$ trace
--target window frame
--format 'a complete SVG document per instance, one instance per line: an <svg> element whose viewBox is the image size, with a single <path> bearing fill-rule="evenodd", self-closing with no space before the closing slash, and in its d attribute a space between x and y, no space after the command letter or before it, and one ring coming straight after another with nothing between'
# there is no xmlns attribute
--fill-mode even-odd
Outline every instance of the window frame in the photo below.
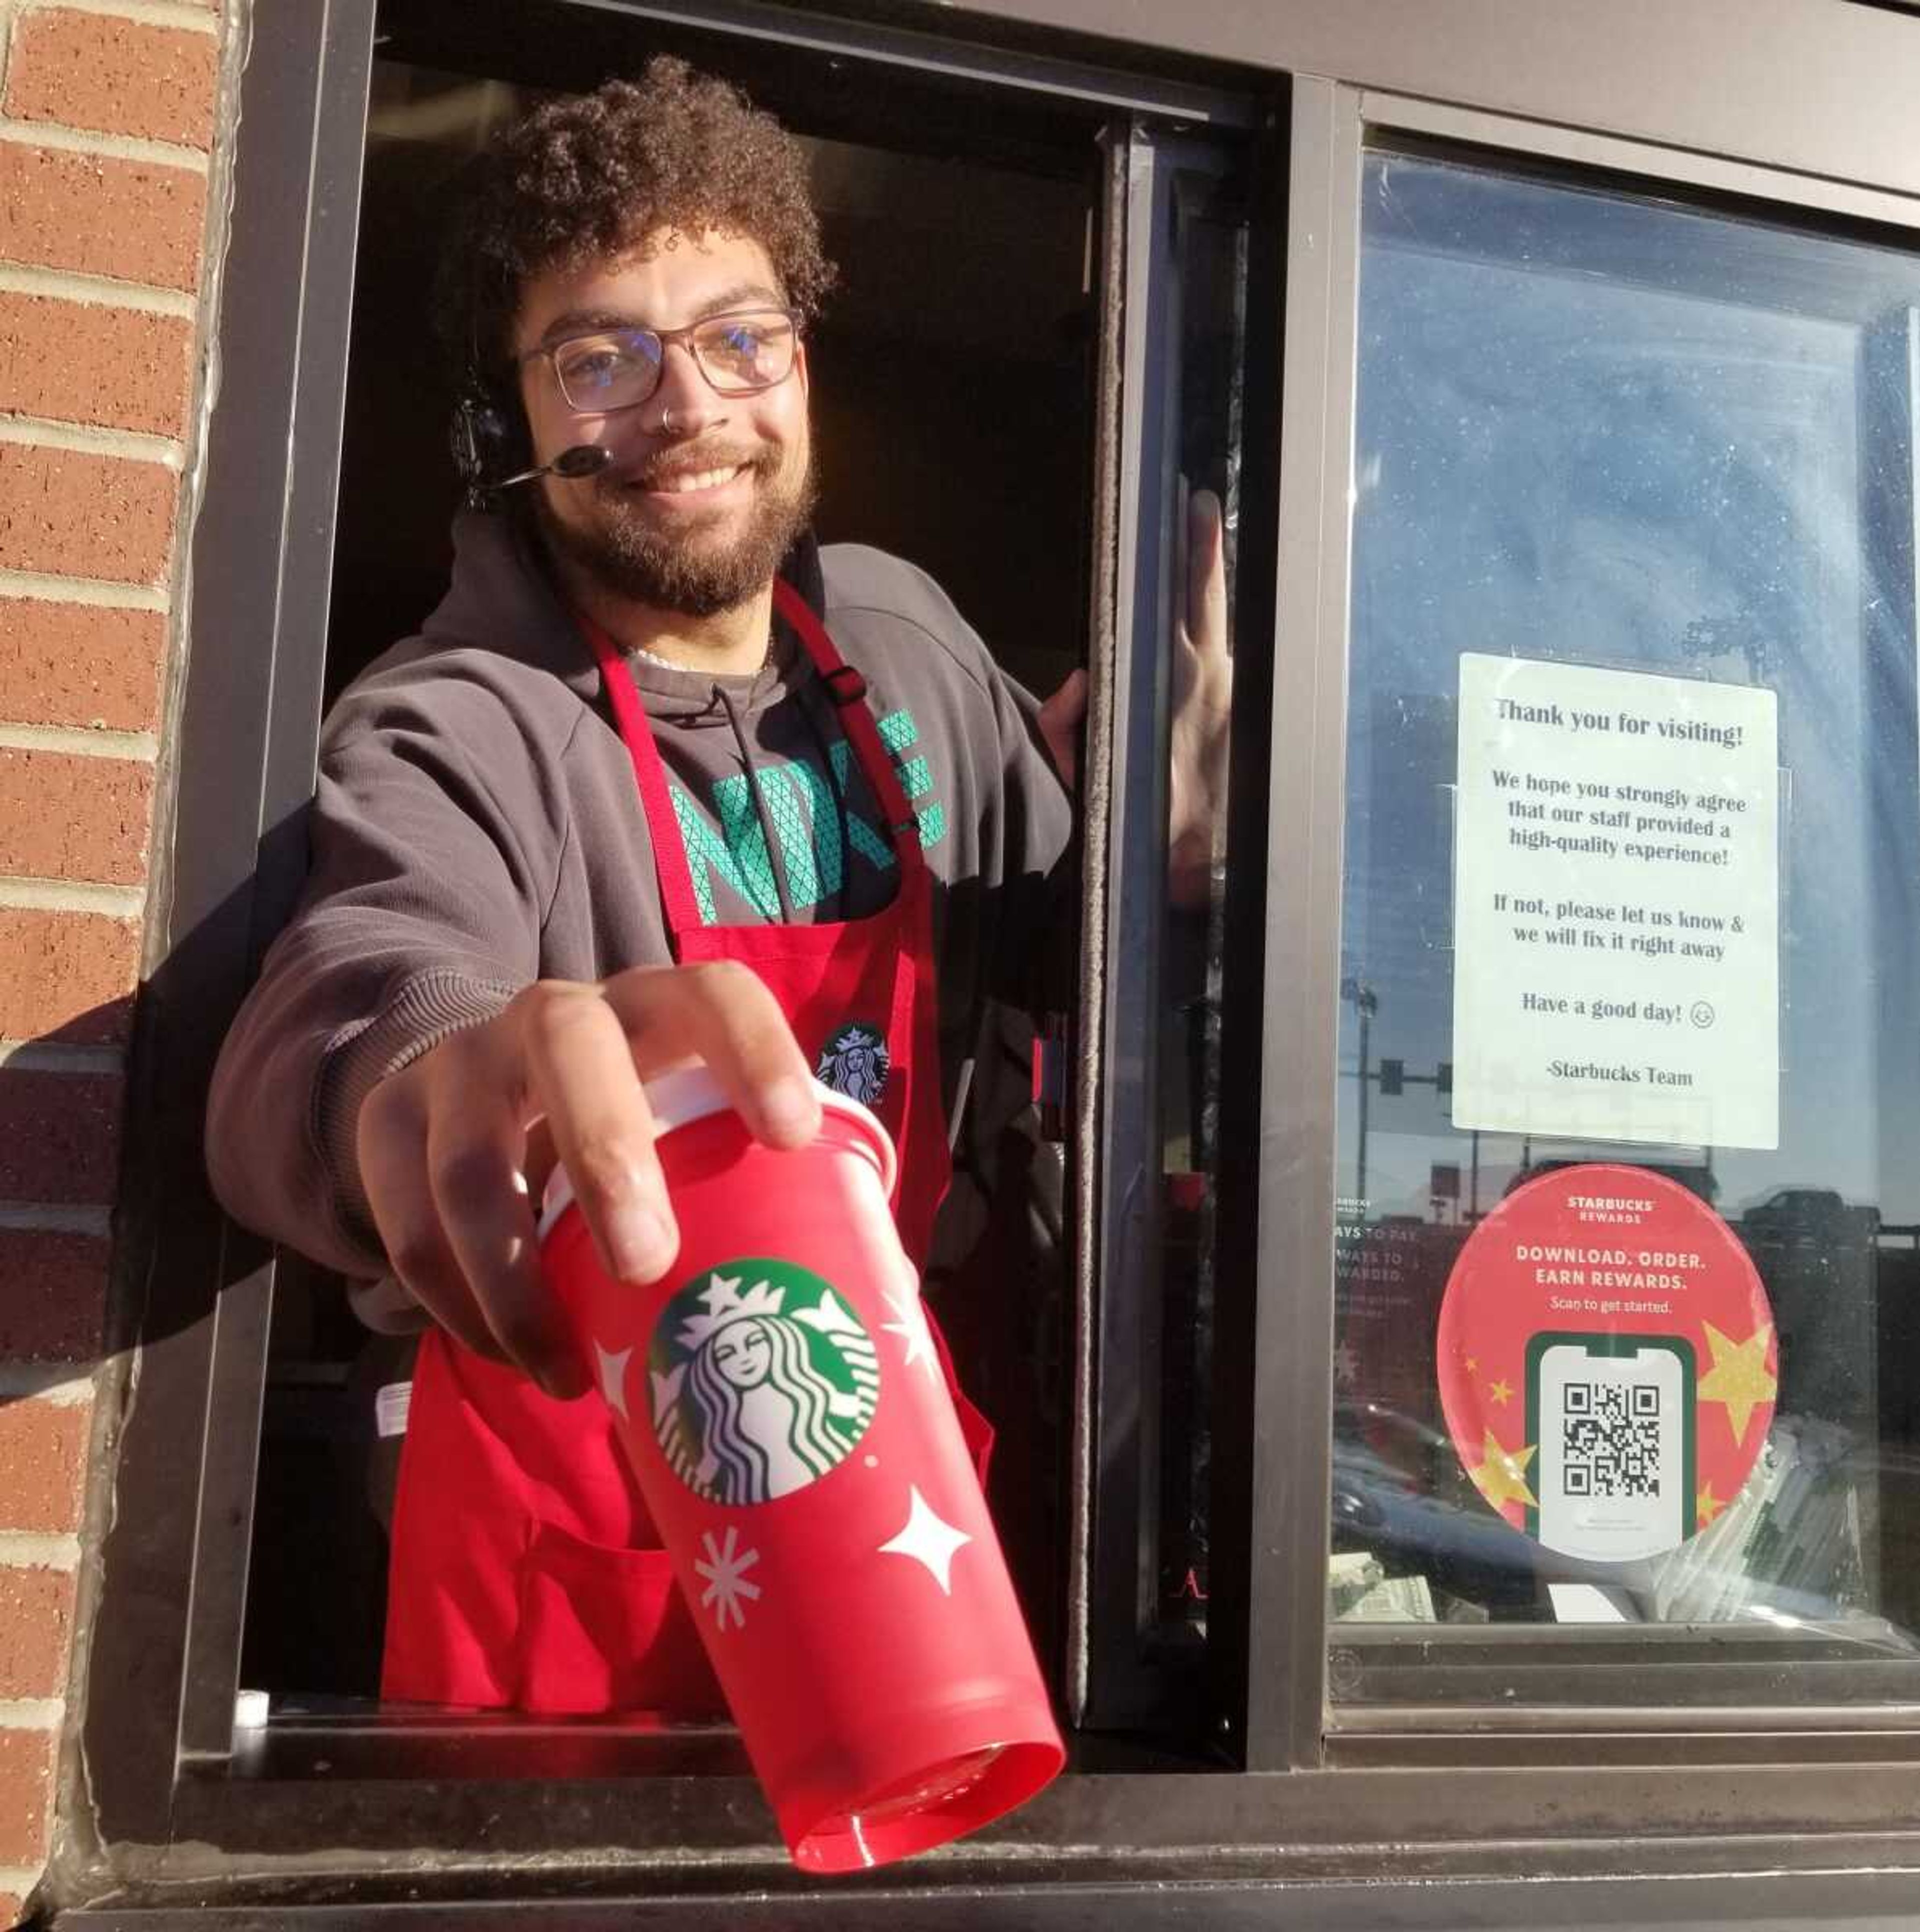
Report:
<svg viewBox="0 0 1920 1932"><path fill-rule="evenodd" d="M1373 0L1275 16L1260 0L1189 0L1153 47L1137 16L1099 0L986 0L969 15L901 3L866 21L741 0L576 1L669 22L714 23L909 63L950 64L956 26L971 69L1020 86L1098 86L1115 109L1206 118L1211 91L1122 64L1181 47L1292 79L1282 356L1268 828L1256 1294L1230 1394L1252 1419L1243 1627L1222 1636L1245 1660L1244 1771L1172 1768L1121 1744L1095 1744L1049 1793L958 1852L854 1894L810 1892L786 1866L744 1777L631 1774L657 1747L619 1726L352 1724L308 1730L237 1775L232 1726L273 1262L213 1207L199 1164L199 1112L214 1054L262 945L289 908L302 867L298 817L313 782L373 0L301 0L254 36L247 68L219 346L225 401L210 420L193 546L193 656L178 742L166 953L143 1000L136 1072L148 1130L131 1153L121 1222L143 1291L117 1340L137 1352L117 1391L113 1519L91 1567L81 1764L67 1767L61 1890L140 1908L69 1913L73 1924L166 1923L181 1888L295 1922L295 1898L454 1897L520 1911L529 1892L566 1884L570 1924L742 1919L736 1888L767 1895L766 1922L896 1923L904 1901L963 1914L986 1885L1032 1924L1159 1922L1152 1881L1205 1880L1223 1925L1303 1912L1332 1927L1370 1918L1350 1879L1453 1880L1401 1902L1409 1922L1537 1923L1546 1907L1516 1876L1606 1880L1557 1911L1631 1920L1656 1892L1663 1920L1914 1909L1920 1718L1909 1711L1688 1712L1679 1726L1591 1726L1544 1709L1507 1726L1456 1707L1416 1726L1337 1721L1327 1702L1324 1578L1332 1386L1334 1100L1347 638L1346 502L1353 429L1360 160L1370 137L1436 140L1920 236L1920 167L1897 56L1920 53L1920 25L1841 0L1689 0L1719 64L1647 85L1671 38L1653 9L1629 26L1568 0L1536 0L1523 57L1500 0L1428 12ZM466 1776L495 1730L519 1775ZM587 1896L639 1888L652 1905Z"/></svg>
<svg viewBox="0 0 1920 1932"><path fill-rule="evenodd" d="M1076 1066L1074 1538L1068 1684L1070 1716L1092 1731L1150 1732L1209 1757L1232 1748L1241 1730L1246 1659L1239 1619L1224 1618L1200 1646L1173 1632L1164 1598L1164 1462L1169 1383L1162 1355L1174 1323L1164 1277L1162 1034L1169 1010L1164 976L1173 920L1165 898L1170 634L1184 588L1176 580L1184 424L1197 400L1188 393L1194 234L1209 225L1233 226L1244 252L1239 379L1243 422L1276 421L1280 142L1268 130L1237 153L1135 116L1104 132L1109 256L1098 447L1113 471L1099 488L1118 524L1100 556L1113 580L1096 592L1082 846L1084 893ZM1273 452L1244 433L1237 439L1239 526L1229 598L1235 659L1218 1017L1224 1061L1251 1065L1260 1053L1265 881L1252 851L1264 817L1277 472ZM1243 1388L1224 1370L1252 1324L1252 1231L1259 1217L1258 1162L1222 1155L1213 1168L1212 1348L1187 1398L1209 1412L1209 1576L1244 1576L1251 1418ZM1252 1144L1258 1100L1253 1082L1222 1080L1218 1100L1222 1148ZM1231 1601L1238 1580L1210 1595Z"/></svg>
<svg viewBox="0 0 1920 1932"><path fill-rule="evenodd" d="M1262 1613L1259 1570L1251 1616L1256 1652L1248 1745L1249 1766L1278 1768L1447 1761L1467 1769L1508 1738L1535 1739L1526 1762L1543 1762L1538 1740L1558 1735L1569 1759L1610 1737L1609 1759L1628 1732L1660 1741L1655 1762L1706 1764L1754 1754L1757 1737L1830 1738L1840 1728L1886 1740L1920 1721L1913 1702L1847 1706L1814 1696L1792 1704L1762 1701L1766 1665L1728 1664L1740 1676L1733 1693L1674 1709L1517 1703L1498 1694L1500 1669L1483 1667L1479 1700L1340 1706L1328 1694L1331 1658L1320 1577L1329 1539L1330 1443L1318 1420L1331 1414L1337 1074L1331 1014L1338 998L1349 621L1350 518L1320 508L1348 503L1356 420L1362 170L1369 152L1400 148L1497 166L1502 158L1547 176L1656 195L1663 190L1819 230L1841 227L1920 253L1920 202L1778 170L1372 88L1295 80L1295 186L1313 198L1291 212L1326 238L1310 261L1290 258L1288 386L1283 416L1281 637L1310 638L1312 662L1284 657L1278 666L1269 857L1271 893L1263 1144L1283 1147L1283 1168L1303 1182L1263 1200L1263 1273L1254 1414L1280 1418L1269 1484L1257 1482L1254 1548L1285 1552L1269 1573L1296 1582L1289 1623ZM1286 1647L1286 1690L1261 1699L1261 1637ZM1322 329L1304 394L1290 354ZM1296 855L1282 848L1288 826L1310 828ZM1296 957L1280 952L1289 907ZM1291 1300L1278 1302L1271 1285L1290 1280ZM1302 1106L1296 1096L1310 1092L1325 1107ZM1840 1667L1817 1665L1837 1685Z"/></svg>

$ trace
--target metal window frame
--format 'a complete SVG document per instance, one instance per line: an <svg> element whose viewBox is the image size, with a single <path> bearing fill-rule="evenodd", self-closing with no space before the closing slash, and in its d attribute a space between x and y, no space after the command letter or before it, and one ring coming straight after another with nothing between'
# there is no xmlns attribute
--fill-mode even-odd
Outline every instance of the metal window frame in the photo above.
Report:
<svg viewBox="0 0 1920 1932"><path fill-rule="evenodd" d="M87 1688L76 1762L64 1772L73 1856L98 1858L114 1840L165 1840L181 1767L230 1748L274 1262L262 1246L226 1222L211 1200L199 1154L204 1102L214 1055L255 967L262 938L284 920L305 866L301 819L313 785L364 121L327 110L330 94L364 104L372 44L370 0L312 0L251 37L243 91L246 121L263 133L244 145L226 264L217 406L209 423L190 580L195 650L180 722L165 952L143 992L136 1068L149 1103L144 1134L130 1139L121 1194L121 1240L140 1246L138 1305L120 1313L135 1360L118 1390L112 1510L96 1562L98 1604L86 1635Z"/></svg>
<svg viewBox="0 0 1920 1932"><path fill-rule="evenodd" d="M1119 539L1105 844L1110 854L1102 926L1104 992L1099 1010L1100 1126L1080 1188L1081 1214L1090 1218L1098 1260L1081 1283L1083 1333L1092 1343L1094 1373L1077 1388L1077 1406L1092 1452L1075 1486L1096 1514L1086 1554L1089 1608L1109 1630L1137 1634L1146 1627L1156 1582L1152 1561L1153 1476L1158 1468L1159 1372L1158 1300L1144 1276L1159 1260L1158 1010L1167 818L1164 740L1165 667L1157 641L1165 634L1171 557L1164 509L1178 403L1164 379L1177 332L1163 237L1171 232L1172 170L1157 140L1131 122L1110 135L1123 188L1123 283L1119 295ZM1091 1642L1071 1674L1086 1676L1084 1708L1110 1722L1141 1696L1134 1657Z"/></svg>
<svg viewBox="0 0 1920 1932"><path fill-rule="evenodd" d="M1877 1750L1913 1721L1910 1666L1851 1674L1835 1664L1730 1660L1714 1665L1715 1695L1684 1712L1639 1709L1655 1694L1616 1687L1615 1708L1516 1707L1499 1694L1505 1671L1483 1664L1454 1702L1339 1706L1328 1696L1331 1662L1322 1580L1327 1538L1336 1148L1333 1048L1338 972L1350 548L1349 490L1356 413L1361 168L1369 151L1402 146L1538 169L1724 203L1818 230L1843 225L1920 250L1920 200L1711 156L1684 154L1608 135L1337 83L1295 82L1293 231L1316 245L1289 250L1287 388L1283 424L1281 635L1307 640L1278 666L1269 845L1268 1102L1262 1141L1271 1164L1264 1221L1256 1414L1278 1418L1269 1439L1257 1434L1254 1546L1275 1556L1254 1572L1248 1756L1250 1768L1394 1762L1393 1738L1405 1739L1408 1762L1433 1762L1439 1737L1464 1766L1487 1739L1554 1735L1566 1742L1608 1732L1672 1737L1676 1756L1714 1756L1728 1737L1817 1733L1834 1724L1838 1686L1892 1699L1890 1708L1853 1716L1846 1728L1877 1736ZM1797 1670L1808 1694L1787 1703L1771 1693L1781 1668Z"/></svg>
<svg viewBox="0 0 1920 1932"><path fill-rule="evenodd" d="M1116 1748L982 1839L859 1894L813 1892L787 1868L744 1778L632 1775L645 1742L607 1731L549 1726L550 1748L510 1739L517 1776L469 1778L476 1736L304 1741L268 1776L235 1779L219 1745L241 1584L235 1539L250 1498L268 1263L224 1234L195 1174L198 1097L259 932L270 929L298 866L288 830L311 779L361 130L328 89L364 100L372 0L305 0L279 9L251 50L222 352L229 404L214 418L195 556L196 654L181 742L172 957L155 976L142 1044L163 1112L136 1189L157 1202L88 1672L82 1756L67 1766L58 1894L142 1908L67 1912L73 1925L182 1922L297 1924L302 1900L343 1927L382 1900L459 1899L460 1919L564 1889L571 1922L887 1922L1153 1923L1180 1897L1208 1924L1375 1922L1380 1880L1403 1880L1395 1923L1706 1922L1913 1912L1920 1901L1920 1742L1838 1712L1747 1713L1718 1728L1592 1730L1545 1711L1504 1735L1475 1712L1439 1731L1327 1737L1323 1592L1332 1292L1333 1071L1346 638L1345 502L1352 428L1359 155L1369 136L1436 139L1775 205L1799 218L1920 230L1919 167L1901 70L1920 50L1915 23L1846 0L1691 0L1682 23L1662 0L1597 10L1570 0L1370 0L1277 10L1262 0L1192 0L1168 20L1096 0L883 8L916 30L1065 33L1091 56L1128 40L1295 76L1286 285L1260 1154L1269 1180L1260 1222L1245 1773L1195 1775ZM1552 1906L1514 1880L1580 1880ZM837 22L855 52L866 27Z"/></svg>
<svg viewBox="0 0 1920 1932"><path fill-rule="evenodd" d="M1073 1716L1094 1729L1179 1732L1194 1749L1217 1750L1219 1677L1200 1653L1171 1649L1161 1598L1161 1468L1166 1324L1161 1127L1170 670L1165 646L1182 586L1176 583L1182 420L1191 403L1182 392L1183 332L1191 308L1182 226L1232 172L1245 175L1248 205L1239 215L1251 240L1269 225L1256 187L1264 145L1228 154L1215 143L1136 116L1109 127L1104 136L1113 250L1108 437L1114 450L1113 584L1101 586L1090 698L1086 811L1082 1008L1100 1045L1080 1068L1088 1112L1080 1132L1083 1168L1078 1197L1080 1358L1076 1381L1076 1536L1068 1677ZM1264 580L1243 560L1237 584L1239 659L1264 669L1272 648L1257 587ZM1223 992L1223 1030L1244 1051L1260 1027L1257 982L1237 962ZM1218 1376L1209 1376L1217 1460L1251 1453L1246 1402L1216 1400ZM1249 674L1236 692L1236 743L1257 753L1266 718L1263 680ZM1242 500L1259 515L1271 500L1251 475ZM1263 344L1248 342L1244 376L1257 384ZM1234 910L1250 894L1233 867ZM1235 836L1262 830L1242 809ZM1216 1520L1245 1513L1215 1497Z"/></svg>
<svg viewBox="0 0 1920 1932"><path fill-rule="evenodd" d="M972 0L969 11L986 20L1164 50L1243 69L1269 68L1337 82L1383 102L1433 103L1438 112L1484 112L1493 124L1527 127L1545 142L1586 132L1636 142L1684 170L1718 158L1805 177L1809 194L1847 184L1882 201L1897 222L1899 198L1920 194L1920 146L1913 140L1910 104L1913 27L1901 15L1841 0L1625 0L1604 8L1556 0L1341 0L1341 4L1275 6L1271 0L1193 0L1170 25L1151 10L1098 0Z"/></svg>

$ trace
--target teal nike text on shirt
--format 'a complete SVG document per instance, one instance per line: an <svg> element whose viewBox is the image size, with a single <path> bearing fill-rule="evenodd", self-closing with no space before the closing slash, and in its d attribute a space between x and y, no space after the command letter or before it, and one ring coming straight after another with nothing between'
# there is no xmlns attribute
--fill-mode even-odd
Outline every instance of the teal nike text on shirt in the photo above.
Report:
<svg viewBox="0 0 1920 1932"><path fill-rule="evenodd" d="M862 817L849 802L843 815L840 800L849 793L853 761L850 746L843 739L829 747L831 774L804 758L720 778L712 787L713 818L705 816L684 788L675 782L669 788L702 925L719 922L714 889L715 880L771 921L780 917L780 901L771 857L750 785L756 783L777 842L791 908L800 912L840 892L849 863L860 862L884 872L895 862L883 826ZM879 735L896 765L906 798L915 804L916 823L923 850L938 844L947 830L944 808L930 796L935 783L927 758L907 755L919 739L912 712L902 707L878 720Z"/></svg>

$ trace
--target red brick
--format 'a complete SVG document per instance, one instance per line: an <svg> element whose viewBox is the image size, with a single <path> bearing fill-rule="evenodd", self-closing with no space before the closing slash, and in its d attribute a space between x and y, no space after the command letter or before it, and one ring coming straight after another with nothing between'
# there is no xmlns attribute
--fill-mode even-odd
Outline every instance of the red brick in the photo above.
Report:
<svg viewBox="0 0 1920 1932"><path fill-rule="evenodd" d="M13 1928L18 1925L23 1902L18 1894L0 1891L0 1928Z"/></svg>
<svg viewBox="0 0 1920 1932"><path fill-rule="evenodd" d="M45 1858L57 1737L52 1731L0 1729L0 1866L38 1867Z"/></svg>
<svg viewBox="0 0 1920 1932"><path fill-rule="evenodd" d="M199 273L206 180L190 170L0 142L0 259L175 289L193 289Z"/></svg>
<svg viewBox="0 0 1920 1932"><path fill-rule="evenodd" d="M122 1084L115 1075L57 1072L0 1066L0 1200L45 1204L106 1205L114 1199ZM7 1511L7 1484L0 1476L0 1520Z"/></svg>
<svg viewBox="0 0 1920 1932"><path fill-rule="evenodd" d="M103 1350L109 1244L103 1237L11 1228L0 1232L0 1360L18 1363L67 1362L91 1364Z"/></svg>
<svg viewBox="0 0 1920 1932"><path fill-rule="evenodd" d="M0 410L64 421L176 436L184 433L191 380L192 325L183 317L36 296L0 292Z"/></svg>
<svg viewBox="0 0 1920 1932"><path fill-rule="evenodd" d="M77 1529L79 1518L82 1478L90 1424L90 1406L85 1402L58 1402L37 1399L16 1401L0 1408L0 1529L37 1534L70 1534ZM13 1862L0 1851L0 1864Z"/></svg>
<svg viewBox="0 0 1920 1932"><path fill-rule="evenodd" d="M11 722L151 730L158 725L166 624L162 614L0 596L0 718Z"/></svg>
<svg viewBox="0 0 1920 1932"><path fill-rule="evenodd" d="M0 874L124 884L138 884L144 877L153 785L152 769L142 762L60 752L0 748Z"/></svg>
<svg viewBox="0 0 1920 1932"><path fill-rule="evenodd" d="M59 1696L65 1681L74 1592L73 1578L70 1574L49 1569L0 1567L0 1699L39 1699Z"/></svg>
<svg viewBox="0 0 1920 1932"><path fill-rule="evenodd" d="M0 1037L51 1040L75 1044L121 1044L130 1033L133 991L138 971L140 932L137 922L90 913L0 908Z"/></svg>
<svg viewBox="0 0 1920 1932"><path fill-rule="evenodd" d="M83 12L49 9L28 12L19 20L8 67L4 111L15 118L205 147L211 141L219 49L210 34Z"/></svg>
<svg viewBox="0 0 1920 1932"><path fill-rule="evenodd" d="M178 482L175 473L160 464L42 446L0 444L0 567L142 584L154 584L163 575L168 559Z"/></svg>

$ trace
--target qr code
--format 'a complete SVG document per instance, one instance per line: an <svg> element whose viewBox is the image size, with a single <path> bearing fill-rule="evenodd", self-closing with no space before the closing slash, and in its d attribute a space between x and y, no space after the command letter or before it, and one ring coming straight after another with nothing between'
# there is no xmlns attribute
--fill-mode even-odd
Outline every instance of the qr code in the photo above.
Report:
<svg viewBox="0 0 1920 1932"><path fill-rule="evenodd" d="M1570 1382L1563 1388L1562 1458L1563 1492L1569 1496L1602 1497L1658 1497L1661 1492L1660 1444L1660 1390L1653 1385Z"/></svg>

